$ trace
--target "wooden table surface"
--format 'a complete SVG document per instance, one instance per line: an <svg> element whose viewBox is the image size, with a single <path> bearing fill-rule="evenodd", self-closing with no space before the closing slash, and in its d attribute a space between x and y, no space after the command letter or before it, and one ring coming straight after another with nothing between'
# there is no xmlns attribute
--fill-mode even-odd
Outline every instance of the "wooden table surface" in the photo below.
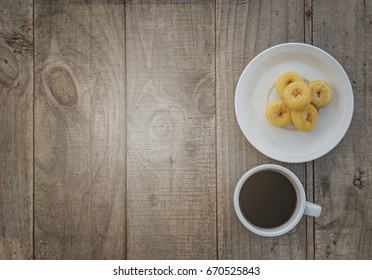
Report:
<svg viewBox="0 0 372 280"><path fill-rule="evenodd" d="M0 259L328 259L372 259L372 5L371 1L274 0L270 1L134 1L114 0L101 1L1 0L0 8ZM286 42L305 42L322 48L338 60L349 75L354 91L355 107L352 123L345 137L335 149L318 160L302 164L286 164L274 161L260 153L245 139L238 126L234 112L234 98L237 81L243 69L255 55L271 46ZM298 176L306 188L308 199L322 205L323 211L319 218L303 218L297 227L286 235L276 238L265 238L250 233L239 222L233 209L232 194L238 178L247 170L260 164L274 162L289 168Z"/></svg>

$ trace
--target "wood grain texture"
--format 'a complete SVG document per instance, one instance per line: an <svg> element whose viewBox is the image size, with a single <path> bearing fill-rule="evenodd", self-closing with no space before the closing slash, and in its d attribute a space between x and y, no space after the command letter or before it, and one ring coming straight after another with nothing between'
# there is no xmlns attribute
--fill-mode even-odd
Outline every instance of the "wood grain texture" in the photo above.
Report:
<svg viewBox="0 0 372 280"><path fill-rule="evenodd" d="M216 184L215 149L215 63L214 3L210 1L148 1L129 1L126 7L128 115L128 153L127 157L128 182L128 259L209 259L216 258Z"/></svg>
<svg viewBox="0 0 372 280"><path fill-rule="evenodd" d="M125 188L126 184L125 159L125 110L126 106L125 87L124 1L41 1L35 1L35 57L36 61L35 108L35 259L120 259L125 257Z"/></svg>
<svg viewBox="0 0 372 280"><path fill-rule="evenodd" d="M240 224L233 208L233 193L236 183L242 174L252 167L265 163L274 162L254 149L245 138L241 132L235 117L234 108L234 100L236 84L244 68L255 55L273 45L290 41L304 42L305 37L304 2L296 1L217 1L216 25L217 47L216 51L217 103L217 184L218 208L218 258L223 259L305 259L307 246L306 227L306 222L304 218L296 228L286 235L276 238L270 238L260 237L251 233ZM278 163L291 169L299 178L305 185L305 164L288 164Z"/></svg>
<svg viewBox="0 0 372 280"><path fill-rule="evenodd" d="M33 221L32 217L33 173L33 45L33 38L32 1L0 1L0 126L0 259L31 259L33 254L32 249L32 227Z"/></svg>
<svg viewBox="0 0 372 280"><path fill-rule="evenodd" d="M313 0L313 40L314 44L326 50L338 60L347 72L352 83L354 91L354 113L352 122L348 132L339 145L331 152L315 162L315 202L323 206L323 214L315 225L315 259L372 259L372 155L370 141L372 134L371 122L372 118L372 66L372 3L368 1L347 1L337 2L336 6L333 1L321 1Z"/></svg>

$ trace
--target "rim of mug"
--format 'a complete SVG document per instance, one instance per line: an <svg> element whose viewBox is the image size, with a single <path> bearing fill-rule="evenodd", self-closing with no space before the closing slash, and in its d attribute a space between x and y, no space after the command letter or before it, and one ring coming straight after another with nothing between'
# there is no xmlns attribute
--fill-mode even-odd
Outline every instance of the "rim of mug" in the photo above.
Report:
<svg viewBox="0 0 372 280"><path fill-rule="evenodd" d="M306 197L303 185L298 178L293 172L286 168L279 165L273 164L264 164L252 168L243 174L240 178L236 185L234 193L234 205L235 211L240 221L246 228L252 232L262 236L269 237L273 237L282 235L288 232L294 228L299 222L304 214L306 202ZM241 211L239 203L239 194L244 182L251 176L256 173L264 170L270 170L278 172L287 177L291 182L295 189L297 198L297 203L296 208L294 212L288 221L278 227L267 229L269 228L261 228L256 226L251 223L246 219ZM302 203L299 201L302 200Z"/></svg>

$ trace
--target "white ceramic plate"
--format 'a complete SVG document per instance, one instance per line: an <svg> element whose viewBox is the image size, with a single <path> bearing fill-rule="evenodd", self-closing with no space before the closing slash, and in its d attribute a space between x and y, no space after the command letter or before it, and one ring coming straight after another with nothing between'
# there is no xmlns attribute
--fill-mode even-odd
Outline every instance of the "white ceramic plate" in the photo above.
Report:
<svg viewBox="0 0 372 280"><path fill-rule="evenodd" d="M317 47L300 43L288 43L272 47L259 54L247 65L240 78L236 89L235 102L235 112L240 127L246 138L257 150L269 157L279 161L297 163L310 161L318 158L327 153L339 143L345 134L351 122L353 111L353 91L348 77L341 65L330 55ZM299 73L308 81L320 79L325 81L333 88L333 99L328 106L320 109L317 127L311 132L303 132L296 130L293 125L285 128L275 127L268 122L265 116L266 107L271 101L280 99L275 90L276 79L283 73L294 70Z"/></svg>

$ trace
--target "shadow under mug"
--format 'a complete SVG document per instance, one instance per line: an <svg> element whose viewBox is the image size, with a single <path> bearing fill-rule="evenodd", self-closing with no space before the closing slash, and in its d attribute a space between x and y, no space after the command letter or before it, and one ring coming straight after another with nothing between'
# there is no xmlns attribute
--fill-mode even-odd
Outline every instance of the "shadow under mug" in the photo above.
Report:
<svg viewBox="0 0 372 280"><path fill-rule="evenodd" d="M248 171L241 177L237 183L234 194L234 205L235 211L240 221L247 229L256 234L267 237L273 237L282 235L293 229L300 221L303 215L318 217L321 212L321 206L306 201L306 195L302 184L295 174L286 168L273 164L265 164L253 168ZM241 189L247 179L254 174L263 171L275 171L287 177L292 184L296 192L297 202L295 210L289 220L280 226L272 228L264 228L258 227L248 221L243 214L240 208L239 199Z"/></svg>

